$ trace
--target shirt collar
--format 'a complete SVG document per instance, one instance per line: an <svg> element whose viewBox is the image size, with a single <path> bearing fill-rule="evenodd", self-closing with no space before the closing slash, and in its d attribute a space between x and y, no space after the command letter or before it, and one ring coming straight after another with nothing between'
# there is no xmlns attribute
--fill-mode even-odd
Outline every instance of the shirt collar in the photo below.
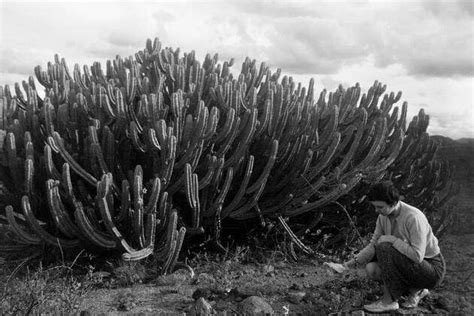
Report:
<svg viewBox="0 0 474 316"><path fill-rule="evenodd" d="M390 218L395 219L393 218L398 218L401 212L401 201L399 201L396 206L394 210L389 216Z"/></svg>

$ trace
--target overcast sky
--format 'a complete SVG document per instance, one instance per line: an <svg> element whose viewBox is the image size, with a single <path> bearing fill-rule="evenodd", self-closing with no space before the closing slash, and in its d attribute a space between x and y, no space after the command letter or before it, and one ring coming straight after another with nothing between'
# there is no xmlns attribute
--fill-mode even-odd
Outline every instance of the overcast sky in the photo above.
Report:
<svg viewBox="0 0 474 316"><path fill-rule="evenodd" d="M218 53L221 60L235 58L234 72L240 71L241 64L246 56L270 64L273 69L282 68L283 74L291 75L306 86L311 77L315 78L317 92L325 88L333 90L341 83L346 87L359 82L365 92L376 79L388 85L387 91L403 91L402 101L408 101L410 120L422 107L431 117L429 132L454 138L474 137L474 9L472 0L382 1L237 1L89 1L0 1L0 84L9 84L26 79L37 65L45 66L58 53L65 58L70 68L76 63L89 66L95 61L103 62L118 55L129 56L144 48L146 39L158 37L164 46L180 47L182 52L194 50L201 61L207 53Z"/></svg>

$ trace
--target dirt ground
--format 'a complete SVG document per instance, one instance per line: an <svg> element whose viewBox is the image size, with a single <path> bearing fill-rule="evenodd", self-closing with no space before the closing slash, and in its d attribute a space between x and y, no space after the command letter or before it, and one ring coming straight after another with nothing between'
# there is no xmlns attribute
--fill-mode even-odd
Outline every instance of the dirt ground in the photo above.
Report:
<svg viewBox="0 0 474 316"><path fill-rule="evenodd" d="M215 312L238 313L240 301L250 296L260 296L271 305L275 313L308 315L338 313L359 315L363 305L376 299L381 293L380 285L366 279L362 270L356 270L343 274L336 273L323 264L324 261L334 261L338 259L329 257L302 258L296 262L275 251L266 254L266 260L257 262L244 262L242 254L232 254L223 259L200 256L189 262L195 273L193 277L185 268L167 276L150 277L141 265L122 265L106 272L89 265L87 272L76 276L72 271L70 262L62 266L45 268L29 265L19 266L15 269L4 266L0 281L3 292L0 314L25 314L29 312L48 313L56 312L69 313L115 314L124 312L129 314L186 313L192 314L196 299L202 297L211 304ZM399 310L396 314L443 314L474 315L474 234L447 235L440 244L447 263L447 274L441 285L422 301L419 308L413 311Z"/></svg>
<svg viewBox="0 0 474 316"><path fill-rule="evenodd" d="M357 270L344 274L335 273L321 263L320 259L306 259L296 263L272 258L268 264L243 264L229 260L219 263L203 263L195 268L196 276L192 279L189 273L181 270L169 276L161 277L149 283L111 289L98 289L88 292L74 309L78 311L88 311L94 313L115 313L121 311L132 313L188 313L192 311L196 297L203 297L210 302L216 312L238 312L238 305L245 297L254 295L263 297L278 314L292 313L308 315L358 311L362 309L362 305L375 299L381 292L377 283L365 280L363 270ZM447 314L474 315L474 268L472 264L474 256L474 234L457 236L449 235L441 244L447 263L447 273L444 282L425 299L416 311L398 310L398 314Z"/></svg>

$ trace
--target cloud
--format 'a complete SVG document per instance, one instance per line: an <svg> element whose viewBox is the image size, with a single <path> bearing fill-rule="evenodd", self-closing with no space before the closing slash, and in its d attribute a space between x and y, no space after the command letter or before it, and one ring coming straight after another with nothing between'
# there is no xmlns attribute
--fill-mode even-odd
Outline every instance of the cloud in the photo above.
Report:
<svg viewBox="0 0 474 316"><path fill-rule="evenodd" d="M432 135L449 135L452 139L467 138L474 138L474 127L473 116L467 117L460 115L443 113L443 115L430 115L430 124L428 128L428 132Z"/></svg>
<svg viewBox="0 0 474 316"><path fill-rule="evenodd" d="M44 65L44 58L50 58L55 55L49 51L38 49L22 47L7 47L3 46L5 47L0 48L0 72L5 73L11 73L15 74L26 75L25 76L34 74L34 67L38 65Z"/></svg>
<svg viewBox="0 0 474 316"><path fill-rule="evenodd" d="M276 1L246 0L240 1L236 0L229 3L243 13L257 15L269 18L291 18L308 17L321 16L324 14L320 11L318 11L318 7L314 2L306 1Z"/></svg>
<svg viewBox="0 0 474 316"><path fill-rule="evenodd" d="M425 0L421 2L423 6L427 11L436 16L442 16L456 18L467 15L472 17L474 14L474 3L470 0Z"/></svg>
<svg viewBox="0 0 474 316"><path fill-rule="evenodd" d="M474 25L472 18L472 1L461 1L451 2L435 0L422 2L410 2L409 6L404 2L379 2L333 3L325 2L315 5L309 2L299 1L289 3L278 1L257 1L255 5L250 5L246 2L235 4L236 8L254 18L254 23L262 35L271 44L260 48L264 57L271 63L287 71L299 74L333 74L348 65L361 63L372 55L377 66L383 68L393 65L399 64L406 68L408 73L417 76L437 76L442 77L474 75L473 57Z"/></svg>

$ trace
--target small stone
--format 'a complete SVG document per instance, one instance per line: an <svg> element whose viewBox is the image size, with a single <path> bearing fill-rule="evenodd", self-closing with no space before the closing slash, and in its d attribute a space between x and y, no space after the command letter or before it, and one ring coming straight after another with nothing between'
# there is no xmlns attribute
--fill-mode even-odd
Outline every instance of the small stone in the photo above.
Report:
<svg viewBox="0 0 474 316"><path fill-rule="evenodd" d="M356 311L352 311L350 315L353 316L365 316L365 312L362 310L358 310Z"/></svg>
<svg viewBox="0 0 474 316"><path fill-rule="evenodd" d="M197 288L192 295L192 297L194 300L198 300L200 298L208 298L212 295L212 291L208 288Z"/></svg>
<svg viewBox="0 0 474 316"><path fill-rule="evenodd" d="M211 315L213 311L213 309L210 303L205 300L205 299L201 297L195 302L194 306L194 310L197 315Z"/></svg>
<svg viewBox="0 0 474 316"><path fill-rule="evenodd" d="M234 287L236 288L231 289L229 293L229 295L233 296L235 299L236 300L241 301L251 296L258 296L256 291L250 288L238 287Z"/></svg>
<svg viewBox="0 0 474 316"><path fill-rule="evenodd" d="M288 293L287 298L288 301L294 304L299 304L303 299L306 295L306 293L302 291L297 291L299 292L292 292Z"/></svg>
<svg viewBox="0 0 474 316"><path fill-rule="evenodd" d="M303 299L304 302L309 303L315 304L319 299L321 296L322 295L318 292L309 292L311 293L307 293Z"/></svg>
<svg viewBox="0 0 474 316"><path fill-rule="evenodd" d="M302 286L296 283L293 283L289 289L291 290L295 290L297 291L302 289Z"/></svg>
<svg viewBox="0 0 474 316"><path fill-rule="evenodd" d="M240 302L238 306L239 312L239 313L248 315L248 314L252 315L259 314L272 314L274 313L273 309L269 303L265 301L262 297L255 296L251 296Z"/></svg>
<svg viewBox="0 0 474 316"><path fill-rule="evenodd" d="M263 271L267 276L273 274L274 276L275 270L274 266L270 265L264 265L263 267Z"/></svg>
<svg viewBox="0 0 474 316"><path fill-rule="evenodd" d="M207 273L200 273L197 278L197 283L200 284L213 284L216 282L215 278L211 275Z"/></svg>
<svg viewBox="0 0 474 316"><path fill-rule="evenodd" d="M298 276L302 277L306 277L307 275L307 273L305 272L303 272Z"/></svg>
<svg viewBox="0 0 474 316"><path fill-rule="evenodd" d="M110 277L111 275L111 273L104 271L97 271L93 273L92 272L91 277L96 278L101 278L99 279Z"/></svg>

